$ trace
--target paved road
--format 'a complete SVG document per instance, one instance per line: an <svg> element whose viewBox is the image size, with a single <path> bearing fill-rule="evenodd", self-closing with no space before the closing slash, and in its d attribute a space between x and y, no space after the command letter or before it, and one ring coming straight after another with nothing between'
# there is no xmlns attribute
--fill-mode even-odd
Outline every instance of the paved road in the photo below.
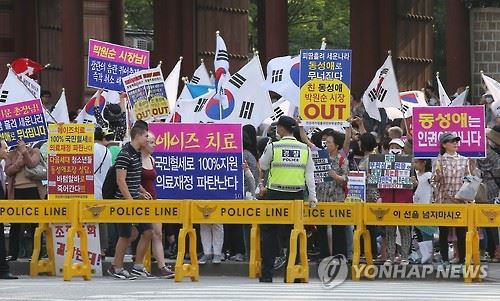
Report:
<svg viewBox="0 0 500 301"><path fill-rule="evenodd" d="M132 281L114 280L110 278L97 278L88 283L82 280L74 280L70 282L64 282L61 278L41 277L35 279L27 278L11 281L0 281L0 300L25 300L50 301L85 300L93 301L106 300L142 301L153 300L283 300L403 300L407 301L418 300L499 300L500 292L500 283L488 282L469 284L465 284L460 281L363 281L358 282L348 281L330 290L322 288L318 280L313 279L309 284L286 284L277 281L269 284L260 284L256 280L242 277L203 277L199 282L193 283L186 281L179 283L175 283L171 280L140 280Z"/></svg>

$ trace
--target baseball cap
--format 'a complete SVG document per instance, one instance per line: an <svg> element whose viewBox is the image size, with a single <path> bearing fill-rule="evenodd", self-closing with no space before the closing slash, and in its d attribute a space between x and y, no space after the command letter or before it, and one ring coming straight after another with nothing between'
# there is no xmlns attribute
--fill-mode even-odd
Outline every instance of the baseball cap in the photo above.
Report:
<svg viewBox="0 0 500 301"><path fill-rule="evenodd" d="M452 133L442 133L439 138L440 143L442 144L448 141L457 141L457 142L461 140L456 134Z"/></svg>

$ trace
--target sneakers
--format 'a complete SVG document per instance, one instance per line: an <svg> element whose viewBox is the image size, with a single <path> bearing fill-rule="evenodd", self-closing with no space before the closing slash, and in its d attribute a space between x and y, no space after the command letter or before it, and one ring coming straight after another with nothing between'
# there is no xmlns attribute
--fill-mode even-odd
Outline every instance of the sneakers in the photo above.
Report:
<svg viewBox="0 0 500 301"><path fill-rule="evenodd" d="M393 265L393 261L389 259L388 259L384 262L384 266L392 266Z"/></svg>
<svg viewBox="0 0 500 301"><path fill-rule="evenodd" d="M214 255L212 262L212 263L216 264L220 264L221 263L223 258L222 259L222 255Z"/></svg>
<svg viewBox="0 0 500 301"><path fill-rule="evenodd" d="M244 257L243 254L239 253L238 253L235 255L230 257L230 260L233 261L241 262L244 261Z"/></svg>
<svg viewBox="0 0 500 301"><path fill-rule="evenodd" d="M122 268L121 271L117 271L114 266L110 266L107 271L107 273L115 279L124 280L134 280L138 278L134 276L133 276L126 270Z"/></svg>
<svg viewBox="0 0 500 301"><path fill-rule="evenodd" d="M409 264L409 261L405 259L403 259L400 261L400 265L405 266Z"/></svg>
<svg viewBox="0 0 500 301"><path fill-rule="evenodd" d="M164 267L159 269L159 277L163 279L170 279L175 277L175 273L172 270L170 266L164 266Z"/></svg>
<svg viewBox="0 0 500 301"><path fill-rule="evenodd" d="M142 267L141 269L132 268L131 273L134 276L142 278L155 278L152 274L147 271L146 268Z"/></svg>
<svg viewBox="0 0 500 301"><path fill-rule="evenodd" d="M210 261L212 257L212 255L203 255L200 259L199 257L198 264L199 264L203 265L207 263L207 261Z"/></svg>

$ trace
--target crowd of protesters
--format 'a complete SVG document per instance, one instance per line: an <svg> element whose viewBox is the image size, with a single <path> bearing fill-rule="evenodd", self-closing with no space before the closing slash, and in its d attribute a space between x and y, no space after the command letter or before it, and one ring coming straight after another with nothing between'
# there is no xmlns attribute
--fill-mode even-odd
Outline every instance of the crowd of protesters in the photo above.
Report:
<svg viewBox="0 0 500 301"><path fill-rule="evenodd" d="M451 133L442 134L439 139L441 154L433 160L414 159L411 178L414 188L406 191L368 187L365 202L432 204L430 203L461 203L454 196L461 186L465 175L478 175L487 187L487 202L492 203L499 200L500 172L500 114L494 115L489 107L493 98L486 94L480 102L486 106L487 157L483 159L470 159L457 154L459 137ZM331 168L329 175L334 181L317 184L315 192L318 202L344 202L349 171L368 171L369 155L376 154L412 155L412 139L403 120L376 122L365 113L361 101L354 96L351 102L351 114L350 127L343 132L333 129L308 132L301 126L293 127L294 137L313 150L324 149L328 151ZM96 101L95 108L96 126L95 130L94 167L95 199L103 199L101 190L110 169L115 169L118 188L114 197L125 199L156 199L155 183L156 173L153 155L154 136L148 132L147 124L139 120L128 132L125 110L126 96L122 93L120 104L108 104L101 113ZM370 226L372 253L379 262L387 265L417 263L463 263L465 254L465 228L453 227ZM148 245L152 241L152 252L158 266L158 276L171 279L174 274L171 267L166 264L165 259L175 259L177 252L176 239L180 226L173 224L106 224L99 227L103 257L113 257L114 261L108 273L117 278L151 277L151 271L147 271L141 263ZM8 151L4 141L0 141L0 194L11 200L46 198L46 181L31 178L25 169L35 167L42 160L47 160L47 148L45 142L30 146L21 141ZM219 264L224 260L247 261L249 256L249 225L229 225L215 224L196 226L199 237L199 264ZM266 199L267 173L259 167L259 160L267 144L278 139L274 125L263 131L247 124L243 129L245 199ZM320 260L331 255L341 254L352 259L353 226L318 226L308 228L308 251L310 260ZM35 224L11 224L7 251L0 248L0 278L12 278L4 261L14 261L22 257L29 257ZM493 262L500 261L500 248L498 228L480 229L483 257ZM286 242L279 242L281 247L273 266L278 270L286 261ZM126 252L134 254L135 263L130 273L122 267ZM426 93L429 104L437 103L435 96L430 88ZM396 242L397 230L400 234L400 244Z"/></svg>

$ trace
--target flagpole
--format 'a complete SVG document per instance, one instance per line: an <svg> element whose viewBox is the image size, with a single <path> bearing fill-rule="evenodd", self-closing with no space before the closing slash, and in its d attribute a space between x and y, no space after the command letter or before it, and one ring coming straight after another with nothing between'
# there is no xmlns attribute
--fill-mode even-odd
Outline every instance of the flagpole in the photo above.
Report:
<svg viewBox="0 0 500 301"><path fill-rule="evenodd" d="M405 125L405 129L407 133L407 136L413 136L410 133L408 125L407 118L405 116L405 112L401 111L403 114L403 120ZM399 97L398 98L400 105L401 109L403 107L402 100L401 102L401 98L398 94ZM391 62L392 64L392 51L390 50L388 50L388 56L390 56L391 58ZM398 90L399 92L399 88L398 86Z"/></svg>
<svg viewBox="0 0 500 301"><path fill-rule="evenodd" d="M28 92L36 99L41 99L36 97L26 85L23 81L19 80L18 75L15 71L11 66L10 64L6 64L6 65L16 76L16 77L20 83L21 82ZM57 122L57 121L53 116L49 110L44 109L45 112L53 119L56 124ZM50 64L46 64L44 67L44 68L50 66Z"/></svg>
<svg viewBox="0 0 500 301"><path fill-rule="evenodd" d="M128 97L127 97L125 109L126 125L126 134L125 136L128 141L130 141L130 123L129 114L130 116L129 108L131 107L130 104Z"/></svg>

